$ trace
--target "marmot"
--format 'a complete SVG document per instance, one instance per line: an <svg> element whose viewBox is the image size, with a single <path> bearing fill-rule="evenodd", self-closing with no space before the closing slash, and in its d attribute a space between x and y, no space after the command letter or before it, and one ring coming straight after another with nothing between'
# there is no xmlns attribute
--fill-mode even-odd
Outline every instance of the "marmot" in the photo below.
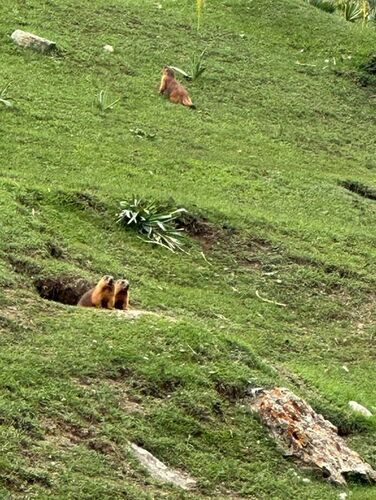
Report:
<svg viewBox="0 0 376 500"><path fill-rule="evenodd" d="M113 302L114 309L127 310L129 305L129 283L126 279L121 279L116 281Z"/></svg>
<svg viewBox="0 0 376 500"><path fill-rule="evenodd" d="M175 75L173 70L168 66L164 66L162 73L163 73L159 90L159 93L163 93L168 97L171 102L176 103L180 103L188 107L195 108L195 107L190 98L187 91L182 84L181 84L175 79Z"/></svg>
<svg viewBox="0 0 376 500"><path fill-rule="evenodd" d="M113 309L114 287L114 279L112 276L104 275L99 281L96 286L85 293L78 302L78 306L104 308Z"/></svg>

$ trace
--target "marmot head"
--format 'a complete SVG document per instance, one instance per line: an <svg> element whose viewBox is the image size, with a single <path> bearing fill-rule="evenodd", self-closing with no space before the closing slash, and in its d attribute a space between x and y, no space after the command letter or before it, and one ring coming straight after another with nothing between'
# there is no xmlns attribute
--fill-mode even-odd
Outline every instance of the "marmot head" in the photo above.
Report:
<svg viewBox="0 0 376 500"><path fill-rule="evenodd" d="M163 70L163 74L169 77L170 77L174 78L175 76L174 71L170 68L172 67L170 67L166 65L167 66L164 66Z"/></svg>
<svg viewBox="0 0 376 500"><path fill-rule="evenodd" d="M102 277L98 285L100 285L109 289L113 289L114 287L114 280L113 276L107 275L106 275Z"/></svg>
<svg viewBox="0 0 376 500"><path fill-rule="evenodd" d="M116 281L115 286L115 290L116 292L123 291L128 291L130 285L128 281L124 279L120 279Z"/></svg>

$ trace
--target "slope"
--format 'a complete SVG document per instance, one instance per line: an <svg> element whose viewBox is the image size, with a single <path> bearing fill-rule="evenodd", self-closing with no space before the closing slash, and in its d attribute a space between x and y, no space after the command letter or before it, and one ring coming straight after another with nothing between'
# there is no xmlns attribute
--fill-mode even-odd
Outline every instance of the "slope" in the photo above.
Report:
<svg viewBox="0 0 376 500"><path fill-rule="evenodd" d="M283 458L243 401L250 385L288 385L339 426L349 443L371 463L374 459L375 417L367 421L348 412L346 403L353 398L373 410L374 401L375 202L343 188L344 180L375 187L375 111L372 90L358 86L353 77L375 43L376 31L352 25L297 0L227 1L207 2L202 28L197 33L192 2L103 0L7 1L1 9L2 84L12 81L10 91L16 102L15 109L1 109L0 222L1 377L2 495L71 498L159 497L182 498L182 492L149 479L128 452L128 441L134 441L174 467L188 471L199 480L198 491L185 497L238 496L257 498L337 498L338 491ZM172 254L145 244L113 223L119 202L135 193L187 207L201 229L188 242L189 254ZM82 310L41 298L37 291L51 283L55 286L80 279L91 283L106 273L131 279L133 304L159 314L128 322L107 312ZM182 67L207 47L207 70L200 80L187 85L198 108L196 112L172 105L156 94L161 68L166 63ZM49 57L19 49L8 38L15 28L26 29L56 41L62 52ZM99 113L93 102L102 88L122 100L110 113ZM351 482L352 498L375 498L373 488ZM116 47L113 55L102 51L106 42ZM136 128L146 132L142 138L133 132ZM258 297L287 305L282 307Z"/></svg>

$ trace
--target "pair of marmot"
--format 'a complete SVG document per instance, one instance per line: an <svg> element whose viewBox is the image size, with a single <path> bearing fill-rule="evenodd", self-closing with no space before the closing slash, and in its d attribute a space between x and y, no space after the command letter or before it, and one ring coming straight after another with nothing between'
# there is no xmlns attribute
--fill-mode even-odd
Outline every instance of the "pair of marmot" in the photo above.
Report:
<svg viewBox="0 0 376 500"><path fill-rule="evenodd" d="M159 89L159 92L167 96L171 102L175 103L179 103L191 108L196 108L192 101L187 91L183 85L175 79L175 74L171 67L165 65L162 72L162 77Z"/></svg>
<svg viewBox="0 0 376 500"><path fill-rule="evenodd" d="M129 305L129 282L126 280L120 279L115 282L114 278L112 276L104 275L99 281L96 286L85 293L78 302L78 306L114 309L127 310Z"/></svg>

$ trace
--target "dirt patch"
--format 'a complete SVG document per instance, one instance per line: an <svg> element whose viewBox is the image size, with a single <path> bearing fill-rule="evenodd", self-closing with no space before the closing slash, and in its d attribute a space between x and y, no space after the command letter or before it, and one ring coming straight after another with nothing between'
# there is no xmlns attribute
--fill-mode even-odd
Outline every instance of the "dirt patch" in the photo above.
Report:
<svg viewBox="0 0 376 500"><path fill-rule="evenodd" d="M255 269L262 268L263 270L267 270L282 260L282 257L278 249L270 242L262 238L252 236L242 240L235 241L234 250L238 255L240 263L248 267L257 268Z"/></svg>
<svg viewBox="0 0 376 500"><path fill-rule="evenodd" d="M114 389L118 400L120 408L127 413L136 413L145 414L144 408L140 405L141 399L138 397L134 396L129 393L129 388L123 381L109 379L107 383L110 387Z"/></svg>
<svg viewBox="0 0 376 500"><path fill-rule="evenodd" d="M184 229L185 232L194 239L200 242L204 249L210 249L224 239L235 233L235 229L230 226L225 224L221 225L217 225L211 222L204 216L187 213L183 213L176 220L176 226L180 229Z"/></svg>
<svg viewBox="0 0 376 500"><path fill-rule="evenodd" d="M66 276L67 277L53 277L37 279L34 284L38 293L44 299L62 303L68 305L76 305L82 295L93 286L87 280L80 278L74 278Z"/></svg>
<svg viewBox="0 0 376 500"><path fill-rule="evenodd" d="M55 444L61 447L69 447L86 440L92 439L96 436L96 431L94 427L83 428L75 424L62 421L57 421L49 419L45 419L42 424L46 440Z"/></svg>
<svg viewBox="0 0 376 500"><path fill-rule="evenodd" d="M376 189L365 185L359 182L355 181L344 181L340 183L340 185L349 191L365 198L372 200L376 200Z"/></svg>

